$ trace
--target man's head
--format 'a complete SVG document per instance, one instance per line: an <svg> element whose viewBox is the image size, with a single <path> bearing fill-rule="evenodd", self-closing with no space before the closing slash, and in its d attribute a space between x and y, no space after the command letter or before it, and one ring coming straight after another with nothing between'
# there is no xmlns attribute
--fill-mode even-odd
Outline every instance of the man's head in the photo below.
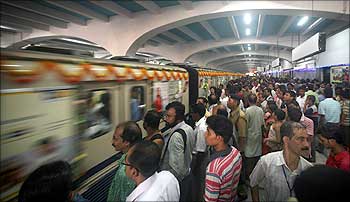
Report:
<svg viewBox="0 0 350 202"><path fill-rule="evenodd" d="M324 94L326 98L332 98L333 96L333 91L331 87L326 87L324 90Z"/></svg>
<svg viewBox="0 0 350 202"><path fill-rule="evenodd" d="M250 105L255 105L257 101L257 96L253 94L249 94L248 97L248 101Z"/></svg>
<svg viewBox="0 0 350 202"><path fill-rule="evenodd" d="M283 100L287 103L291 103L292 101L296 99L296 93L293 91L287 91L284 95Z"/></svg>
<svg viewBox="0 0 350 202"><path fill-rule="evenodd" d="M136 123L132 121L127 121L129 122L124 122L120 124L117 126L113 135L112 144L116 151L121 151L125 154L131 146L142 139L142 133L140 127Z"/></svg>
<svg viewBox="0 0 350 202"><path fill-rule="evenodd" d="M299 108L295 107L292 107L291 104L288 108L288 113L287 111L288 119L289 121L298 122L301 120L302 114L301 110Z"/></svg>
<svg viewBox="0 0 350 202"><path fill-rule="evenodd" d="M299 96L304 97L305 95L305 86L301 86L300 88L299 86L298 92Z"/></svg>
<svg viewBox="0 0 350 202"><path fill-rule="evenodd" d="M29 176L24 182L19 192L18 200L19 202L44 201L69 201L69 196L71 191L72 185L72 174L70 165L66 162L62 161L58 161L47 164L41 166L32 173Z"/></svg>
<svg viewBox="0 0 350 202"><path fill-rule="evenodd" d="M217 104L218 100L217 96L215 95L217 94L212 94L208 96L208 99L209 105Z"/></svg>
<svg viewBox="0 0 350 202"><path fill-rule="evenodd" d="M200 104L195 104L191 106L191 115L193 119L193 120L197 122L198 121L203 117L204 117L205 113L206 113L206 109L205 109L204 105L199 103Z"/></svg>
<svg viewBox="0 0 350 202"><path fill-rule="evenodd" d="M288 83L287 86L288 90L290 91L294 90L294 85L292 83Z"/></svg>
<svg viewBox="0 0 350 202"><path fill-rule="evenodd" d="M208 101L205 97L198 97L196 101L196 104L200 103L204 105L206 107L207 107Z"/></svg>
<svg viewBox="0 0 350 202"><path fill-rule="evenodd" d="M159 167L159 164L161 155L161 151L158 145L151 141L141 141L132 146L128 152L124 163L125 167L125 171L127 176L138 184L144 180L151 176L156 172Z"/></svg>
<svg viewBox="0 0 350 202"><path fill-rule="evenodd" d="M306 99L306 103L310 106L314 105L315 101L315 96L313 95L308 95Z"/></svg>
<svg viewBox="0 0 350 202"><path fill-rule="evenodd" d="M233 125L229 119L223 116L213 115L209 117L208 117L206 121L207 125L208 125L207 130L206 134L205 132L205 137L207 145L211 146L215 146L221 143L223 143L227 144L231 137L233 137Z"/></svg>
<svg viewBox="0 0 350 202"><path fill-rule="evenodd" d="M306 155L308 152L310 145L309 140L308 142L309 137L306 130L306 127L300 123L291 121L286 121L281 125L280 132L282 140L284 145L284 149L286 149L290 152L296 154L294 155L301 156L302 154Z"/></svg>
<svg viewBox="0 0 350 202"><path fill-rule="evenodd" d="M280 109L276 109L275 112L274 110L272 115L275 121L283 121L285 118L285 112Z"/></svg>
<svg viewBox="0 0 350 202"><path fill-rule="evenodd" d="M238 95L234 94L231 94L229 97L229 99L227 103L227 105L231 110L235 109L239 106L240 102L240 98L241 99Z"/></svg>
<svg viewBox="0 0 350 202"><path fill-rule="evenodd" d="M184 120L185 116L185 107L181 102L176 101L169 103L166 107L166 109L165 120L168 126L173 127Z"/></svg>
<svg viewBox="0 0 350 202"><path fill-rule="evenodd" d="M343 145L344 143L344 135L337 125L327 123L323 125L318 129L318 133L320 134L319 139L321 144L323 144L326 148L331 149L335 148L338 145Z"/></svg>
<svg viewBox="0 0 350 202"><path fill-rule="evenodd" d="M157 130L159 129L160 119L161 121L161 116L154 110L150 110L145 114L143 122L143 127L146 131L149 130Z"/></svg>

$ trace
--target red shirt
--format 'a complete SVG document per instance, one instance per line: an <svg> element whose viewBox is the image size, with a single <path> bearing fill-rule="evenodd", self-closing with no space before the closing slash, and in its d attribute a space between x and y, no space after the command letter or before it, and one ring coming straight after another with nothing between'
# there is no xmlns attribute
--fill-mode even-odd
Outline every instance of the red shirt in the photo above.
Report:
<svg viewBox="0 0 350 202"><path fill-rule="evenodd" d="M343 151L334 156L335 155L330 154L326 162L326 165L331 167L338 168L343 169L341 170L349 171L350 173L350 153L347 151Z"/></svg>

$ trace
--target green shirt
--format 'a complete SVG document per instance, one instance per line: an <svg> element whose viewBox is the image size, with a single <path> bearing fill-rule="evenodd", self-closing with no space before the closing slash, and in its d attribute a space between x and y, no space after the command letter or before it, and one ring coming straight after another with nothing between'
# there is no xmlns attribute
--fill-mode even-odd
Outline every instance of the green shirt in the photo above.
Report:
<svg viewBox="0 0 350 202"><path fill-rule="evenodd" d="M136 185L133 181L126 176L125 169L125 165L120 164L125 161L126 155L127 154L123 154L122 156L117 162L118 167L116 171L115 175L110 186L107 200L108 202L115 201L126 201L127 196L133 191Z"/></svg>

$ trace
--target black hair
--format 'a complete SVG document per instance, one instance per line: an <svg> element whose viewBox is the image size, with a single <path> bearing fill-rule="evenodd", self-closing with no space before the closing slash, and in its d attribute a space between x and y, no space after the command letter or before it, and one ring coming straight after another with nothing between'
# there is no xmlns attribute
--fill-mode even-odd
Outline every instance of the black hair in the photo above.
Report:
<svg viewBox="0 0 350 202"><path fill-rule="evenodd" d="M38 168L29 175L27 179L23 183L19 192L18 201L21 202L29 202L33 201L37 202L46 201L61 202L65 202L69 200L69 195L71 191L72 187L72 172L69 163L62 161L56 161L51 163L43 165Z"/></svg>
<svg viewBox="0 0 350 202"><path fill-rule="evenodd" d="M236 94L232 94L229 96L230 98L235 100L239 103L241 99L241 97Z"/></svg>
<svg viewBox="0 0 350 202"><path fill-rule="evenodd" d="M295 190L295 194L298 202L307 202L312 201L323 202L334 201L334 198L336 195L337 201L345 201L348 197L348 187L350 180L350 176L348 172L337 168L333 168L328 166L322 165L316 165L307 169L300 173L300 175L296 177L294 184Z"/></svg>
<svg viewBox="0 0 350 202"><path fill-rule="evenodd" d="M342 93L342 97L346 99L350 99L350 89L348 88L347 88L343 90Z"/></svg>
<svg viewBox="0 0 350 202"><path fill-rule="evenodd" d="M318 130L317 132L323 137L327 139L334 139L338 144L343 145L344 145L344 138L343 138L345 134L342 133L344 133L336 124L326 123L322 125L321 125Z"/></svg>
<svg viewBox="0 0 350 202"><path fill-rule="evenodd" d="M228 113L226 109L219 108L217 111L217 115L219 115L223 116L227 118L228 117Z"/></svg>
<svg viewBox="0 0 350 202"><path fill-rule="evenodd" d="M191 107L191 113L198 113L200 117L203 117L205 115L206 111L205 106L203 104L199 103L197 104L193 104Z"/></svg>
<svg viewBox="0 0 350 202"><path fill-rule="evenodd" d="M326 87L324 90L324 94L326 98L332 98L333 96L333 91L331 87Z"/></svg>
<svg viewBox="0 0 350 202"><path fill-rule="evenodd" d="M218 100L218 98L216 94L210 94L208 97L209 106L210 105L217 104Z"/></svg>
<svg viewBox="0 0 350 202"><path fill-rule="evenodd" d="M124 122L118 125L116 128L119 128L123 130L122 135L121 133L121 138L125 141L129 142L131 146L137 142L142 140L142 132L139 126L136 122L132 121L126 121L128 122Z"/></svg>
<svg viewBox="0 0 350 202"><path fill-rule="evenodd" d="M204 97L198 97L197 100L200 99L202 99L205 105L206 104L208 103L208 99Z"/></svg>
<svg viewBox="0 0 350 202"><path fill-rule="evenodd" d="M314 105L315 101L315 96L313 95L308 95L307 98L309 98L309 99Z"/></svg>
<svg viewBox="0 0 350 202"><path fill-rule="evenodd" d="M147 124L147 127L149 127L155 130L158 130L159 128L159 126L161 118L160 114L154 110L151 110L147 112L145 116L143 121Z"/></svg>
<svg viewBox="0 0 350 202"><path fill-rule="evenodd" d="M158 145L154 142L145 140L137 143L132 147L130 151L131 151L127 158L130 164L140 171L140 173L146 178L150 177L151 176L158 170L160 161L161 153L161 151Z"/></svg>
<svg viewBox="0 0 350 202"><path fill-rule="evenodd" d="M209 128L211 128L216 134L217 135L222 136L224 140L224 143L228 143L228 142L233 136L233 125L231 121L226 117L215 115L211 115L213 116L208 117L206 121L207 124Z"/></svg>
<svg viewBox="0 0 350 202"><path fill-rule="evenodd" d="M285 93L291 94L289 95L295 99L296 97L296 93L293 91L288 91Z"/></svg>
<svg viewBox="0 0 350 202"><path fill-rule="evenodd" d="M281 126L280 131L281 139L286 136L287 137L290 139L295 135L295 130L299 130L301 129L306 130L306 127L302 124L298 122L290 121L285 121Z"/></svg>
<svg viewBox="0 0 350 202"><path fill-rule="evenodd" d="M177 101L174 101L170 103L166 106L166 110L169 110L170 108L174 108L176 113L175 119L181 121L185 119L185 107L181 102Z"/></svg>
<svg viewBox="0 0 350 202"><path fill-rule="evenodd" d="M285 119L285 112L280 109L277 109L274 111L273 112L279 121L281 121Z"/></svg>
<svg viewBox="0 0 350 202"><path fill-rule="evenodd" d="M302 116L302 114L301 110L295 107L288 107L288 117L290 121L299 122Z"/></svg>
<svg viewBox="0 0 350 202"><path fill-rule="evenodd" d="M252 104L255 104L257 101L257 96L253 94L249 94L248 97L248 102Z"/></svg>
<svg viewBox="0 0 350 202"><path fill-rule="evenodd" d="M311 83L310 83L307 85L308 89L308 90L312 90L313 91L314 89L314 85Z"/></svg>
<svg viewBox="0 0 350 202"><path fill-rule="evenodd" d="M278 110L278 107L276 103L274 103L276 102L272 100L268 100L267 103L268 108L272 111L270 112L274 112L277 108Z"/></svg>

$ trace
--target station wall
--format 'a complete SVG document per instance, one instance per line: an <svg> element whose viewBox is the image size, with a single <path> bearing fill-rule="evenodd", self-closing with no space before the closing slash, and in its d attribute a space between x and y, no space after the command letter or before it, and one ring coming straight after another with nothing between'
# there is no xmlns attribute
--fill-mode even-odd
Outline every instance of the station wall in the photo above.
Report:
<svg viewBox="0 0 350 202"><path fill-rule="evenodd" d="M316 61L316 67L323 67L332 65L343 64L349 64L349 50L350 46L349 44L350 28L348 28L326 39L326 51L319 54Z"/></svg>

